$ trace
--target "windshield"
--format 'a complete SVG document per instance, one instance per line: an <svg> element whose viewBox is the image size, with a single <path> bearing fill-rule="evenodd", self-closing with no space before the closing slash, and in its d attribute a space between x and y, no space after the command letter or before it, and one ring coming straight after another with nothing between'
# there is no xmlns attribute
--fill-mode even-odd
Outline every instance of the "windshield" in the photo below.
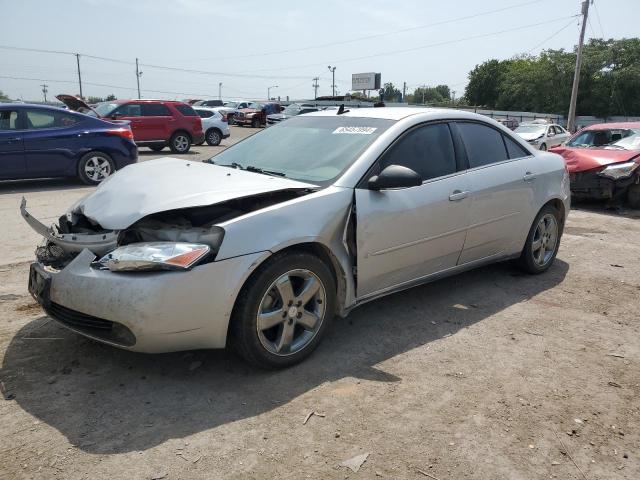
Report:
<svg viewBox="0 0 640 480"><path fill-rule="evenodd" d="M287 115L294 116L298 114L301 109L302 108L298 105L288 105L282 112L282 113Z"/></svg>
<svg viewBox="0 0 640 480"><path fill-rule="evenodd" d="M299 116L269 128L242 141L211 159L211 164L259 169L302 181L322 185L329 185L335 179L377 138L395 122L383 119L331 116L332 117Z"/></svg>
<svg viewBox="0 0 640 480"><path fill-rule="evenodd" d="M223 104L225 107L236 108L238 106L238 102L224 102Z"/></svg>
<svg viewBox="0 0 640 480"><path fill-rule="evenodd" d="M104 102L97 104L94 108L94 109L101 117L105 117L107 116L119 106L119 104L117 103Z"/></svg>
<svg viewBox="0 0 640 480"><path fill-rule="evenodd" d="M264 106L263 104L255 102L251 102L248 106L247 108L255 109L257 110L261 110Z"/></svg>
<svg viewBox="0 0 640 480"><path fill-rule="evenodd" d="M605 148L609 148L629 150L640 150L640 129L636 130L631 130L633 134L613 143Z"/></svg>
<svg viewBox="0 0 640 480"><path fill-rule="evenodd" d="M544 134L546 127L547 126L533 125L520 125L514 130L516 134L517 133L533 134L536 133L540 135Z"/></svg>
<svg viewBox="0 0 640 480"><path fill-rule="evenodd" d="M602 147L619 141L632 135L640 133L640 130L636 129L593 129L591 130L585 130L579 133L567 143L567 146L572 147L582 147L586 148L593 147Z"/></svg>

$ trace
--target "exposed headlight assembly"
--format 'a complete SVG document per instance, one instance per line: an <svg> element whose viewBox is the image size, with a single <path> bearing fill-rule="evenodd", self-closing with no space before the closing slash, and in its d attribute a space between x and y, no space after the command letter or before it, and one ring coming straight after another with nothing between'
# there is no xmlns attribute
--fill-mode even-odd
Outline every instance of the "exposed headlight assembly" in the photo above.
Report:
<svg viewBox="0 0 640 480"><path fill-rule="evenodd" d="M633 173L638 167L638 163L634 161L630 161L628 162L621 163L610 165L608 166L598 173L598 175L615 180L622 179L630 177Z"/></svg>
<svg viewBox="0 0 640 480"><path fill-rule="evenodd" d="M146 242L144 243L133 243L117 248L100 259L97 263L99 267L118 272L123 271L177 270L188 270L205 257L212 249L207 245L203 244L180 242Z"/></svg>

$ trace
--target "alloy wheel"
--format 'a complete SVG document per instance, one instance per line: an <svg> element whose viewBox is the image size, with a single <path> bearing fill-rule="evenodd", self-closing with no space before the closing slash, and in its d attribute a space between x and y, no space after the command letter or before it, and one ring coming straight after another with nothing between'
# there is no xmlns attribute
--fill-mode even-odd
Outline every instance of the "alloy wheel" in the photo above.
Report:
<svg viewBox="0 0 640 480"><path fill-rule="evenodd" d="M174 141L174 145L175 149L181 152L187 150L189 146L189 139L184 135L179 135L175 137Z"/></svg>
<svg viewBox="0 0 640 480"><path fill-rule="evenodd" d="M89 158L86 162L84 166L84 171L87 177L91 180L95 182L99 182L103 180L107 177L112 173L111 165L109 161L105 158L100 156L94 156Z"/></svg>
<svg viewBox="0 0 640 480"><path fill-rule="evenodd" d="M326 290L320 278L311 271L304 269L295 269L287 272L276 279L269 287L263 297L258 308L256 325L259 341L266 350L273 354L283 356L291 355L301 350L311 342L319 330L325 317L325 310L327 299Z"/></svg>
<svg viewBox="0 0 640 480"><path fill-rule="evenodd" d="M220 142L220 136L217 131L214 130L209 133L209 137L208 139L210 144L215 145L219 144Z"/></svg>
<svg viewBox="0 0 640 480"><path fill-rule="evenodd" d="M554 215L547 213L541 217L536 227L532 243L532 253L535 263L541 267L544 266L551 261L555 252L556 246L558 239L558 224Z"/></svg>

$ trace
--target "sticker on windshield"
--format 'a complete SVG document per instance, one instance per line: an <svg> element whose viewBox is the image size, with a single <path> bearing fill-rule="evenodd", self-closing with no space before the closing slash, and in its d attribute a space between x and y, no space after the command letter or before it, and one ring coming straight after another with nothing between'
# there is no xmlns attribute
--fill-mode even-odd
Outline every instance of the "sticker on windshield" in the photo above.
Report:
<svg viewBox="0 0 640 480"><path fill-rule="evenodd" d="M378 127L370 127L356 126L350 127L339 127L334 130L331 134L358 134L369 135L373 133Z"/></svg>

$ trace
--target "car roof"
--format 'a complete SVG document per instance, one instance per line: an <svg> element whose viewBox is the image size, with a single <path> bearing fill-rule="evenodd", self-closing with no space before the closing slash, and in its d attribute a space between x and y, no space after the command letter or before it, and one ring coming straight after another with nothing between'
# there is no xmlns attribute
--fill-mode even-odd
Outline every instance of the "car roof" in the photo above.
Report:
<svg viewBox="0 0 640 480"><path fill-rule="evenodd" d="M223 106L213 107L208 106L192 105L192 108L195 110L202 110L215 112L219 112L220 107L221 108L225 108Z"/></svg>
<svg viewBox="0 0 640 480"><path fill-rule="evenodd" d="M4 108L7 107L19 109L26 108L54 109L61 110L65 110L65 107L62 105L52 105L38 104L18 102L0 102L0 107Z"/></svg>
<svg viewBox="0 0 640 480"><path fill-rule="evenodd" d="M461 118L478 119L487 120L488 117L466 111L453 109L412 107L376 107L354 108L345 107L345 111L341 116L347 117L370 118L394 120L398 121L410 116L420 114L429 114L434 117L441 115L451 118L454 115ZM323 110L316 112L310 112L304 116L336 116L336 110Z"/></svg>
<svg viewBox="0 0 640 480"><path fill-rule="evenodd" d="M613 123L595 124L587 126L582 130L592 130L605 129L603 130L612 129L636 129L640 128L640 122L615 122Z"/></svg>
<svg viewBox="0 0 640 480"><path fill-rule="evenodd" d="M100 102L101 103L113 103L120 104L132 102L141 103L158 103L181 104L185 104L185 102L177 100L150 99L115 99L117 100Z"/></svg>

